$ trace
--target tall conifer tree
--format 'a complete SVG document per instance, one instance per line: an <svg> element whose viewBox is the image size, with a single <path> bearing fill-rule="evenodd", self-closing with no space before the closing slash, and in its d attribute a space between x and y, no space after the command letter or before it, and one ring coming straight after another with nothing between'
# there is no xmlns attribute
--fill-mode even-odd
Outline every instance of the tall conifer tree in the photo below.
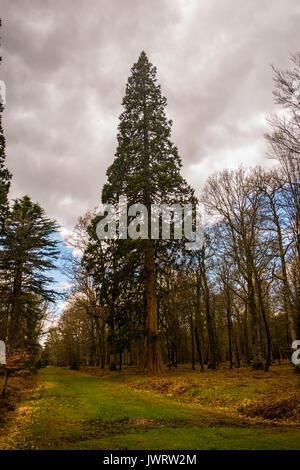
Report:
<svg viewBox="0 0 300 470"><path fill-rule="evenodd" d="M144 274L144 301L145 331L143 369L150 374L161 373L163 365L158 336L155 264L157 243L150 239L151 229L150 222L151 204L165 204L184 203L191 200L194 193L180 174L181 162L176 146L170 141L172 121L168 120L165 113L167 99L161 95L161 87L156 82L156 68L149 62L145 52L141 52L138 62L133 65L126 87L126 92L123 101L124 110L120 117L117 148L114 161L107 171L108 182L103 186L102 199L103 203L117 204L120 196L127 196L128 204L141 203L148 209L148 233L149 239L140 240L138 244L133 244L133 249L138 250L141 255Z"/></svg>

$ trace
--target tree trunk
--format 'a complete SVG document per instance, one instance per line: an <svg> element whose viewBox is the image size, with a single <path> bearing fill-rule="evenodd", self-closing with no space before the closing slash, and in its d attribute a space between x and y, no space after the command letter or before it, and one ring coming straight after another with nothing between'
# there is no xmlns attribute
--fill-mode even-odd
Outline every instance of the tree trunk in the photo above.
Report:
<svg viewBox="0 0 300 470"><path fill-rule="evenodd" d="M252 276L252 273L248 275L248 301L250 317L251 333L251 341L252 349L251 347L252 355L252 363L253 369L258 370L263 370L263 365L262 352L260 342L259 325L256 305L255 298L255 293Z"/></svg>
<svg viewBox="0 0 300 470"><path fill-rule="evenodd" d="M261 286L261 280L258 278L258 274L256 277L257 290L258 294L258 298L265 328L267 340L267 355L265 365L265 370L267 373L271 364L271 339L269 326L267 318L266 311L263 299L262 291Z"/></svg>
<svg viewBox="0 0 300 470"><path fill-rule="evenodd" d="M248 364L249 365L251 361L250 358L249 340L247 320L248 314L248 305L249 304L245 303L245 309L243 321L243 331L244 347L244 351L246 364Z"/></svg>
<svg viewBox="0 0 300 470"><path fill-rule="evenodd" d="M190 312L190 326L191 340L191 344L192 364L192 369L195 370L195 352L194 335L194 324L193 319L192 312Z"/></svg>
<svg viewBox="0 0 300 470"><path fill-rule="evenodd" d="M209 342L209 359L208 368L215 369L218 367L218 356L219 358L218 350L216 334L216 329L215 324L214 315L211 308L211 304L210 293L207 281L206 269L205 262L205 250L206 249L202 248L202 252L198 256L198 263L200 274L200 280L204 297L205 312L206 318L207 329Z"/></svg>
<svg viewBox="0 0 300 470"><path fill-rule="evenodd" d="M201 368L201 372L204 372L203 348L203 346L204 341L202 337L203 327L201 319L201 309L200 305L201 305L200 299L201 297L200 293L201 283L199 276L197 276L196 289L196 307L195 334L196 346L198 355L199 363ZM199 331L200 328L200 333Z"/></svg>
<svg viewBox="0 0 300 470"><path fill-rule="evenodd" d="M198 331L198 327L196 326L195 330L195 334L196 346L198 355L199 363L201 368L201 372L204 372L204 370L203 356L202 352L199 337Z"/></svg>
<svg viewBox="0 0 300 470"><path fill-rule="evenodd" d="M213 313L211 310L209 290L207 285L206 276L205 272L203 277L204 291L204 297L206 316L207 328L208 332L209 344L209 350L210 358L208 368L215 369L218 367L218 349L216 335L214 318Z"/></svg>
<svg viewBox="0 0 300 470"><path fill-rule="evenodd" d="M109 337L110 335L109 344L109 362L108 360L109 365L109 369L110 371L114 371L117 370L117 357L115 341L115 330L114 325L110 325L110 332Z"/></svg>
<svg viewBox="0 0 300 470"><path fill-rule="evenodd" d="M145 327L144 348L143 367L143 371L150 375L161 374L164 369L159 340L158 337L157 312L157 307L155 285L154 256L154 249L151 240L145 251Z"/></svg>
<svg viewBox="0 0 300 470"><path fill-rule="evenodd" d="M119 352L119 371L123 370L122 369L122 362L123 364L122 357L122 352Z"/></svg>
<svg viewBox="0 0 300 470"><path fill-rule="evenodd" d="M233 365L233 359L232 342L232 330L231 311L231 297L228 286L227 284L226 291L226 300L227 306L226 304L227 322L228 331L229 349L229 353L230 369L232 369Z"/></svg>

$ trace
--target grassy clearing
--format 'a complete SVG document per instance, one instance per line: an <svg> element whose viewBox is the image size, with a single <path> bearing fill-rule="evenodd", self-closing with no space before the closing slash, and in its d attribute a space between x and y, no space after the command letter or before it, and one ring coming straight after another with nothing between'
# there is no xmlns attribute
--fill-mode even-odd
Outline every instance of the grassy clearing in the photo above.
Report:
<svg viewBox="0 0 300 470"><path fill-rule="evenodd" d="M275 364L268 373L261 371L254 371L249 368L243 368L230 370L227 366L216 371L208 370L203 374L186 367L180 367L177 371L169 373L163 377L152 378L134 375L127 373L110 375L108 379L112 381L117 381L139 390L143 390L176 398L178 400L197 403L205 408L213 408L234 415L245 415L260 421L270 421L283 424L300 424L300 374L296 374L294 369L288 361L280 366Z"/></svg>
<svg viewBox="0 0 300 470"><path fill-rule="evenodd" d="M264 423L256 424L240 417L209 409L198 401L187 401L194 387L199 388L199 383L183 392L184 398L175 394L154 392L144 389L154 383L152 379L126 373L122 374L115 373L102 378L66 369L46 368L40 372L40 385L28 400L23 400L13 418L3 430L3 436L0 440L0 448L33 449L300 449L300 430L289 426L270 426ZM185 371L180 371L167 378L154 379L156 381L170 380L177 383L176 388L181 380L192 380ZM204 375L195 373L192 379L197 381L204 380ZM233 401L237 402L237 396L233 392Z"/></svg>

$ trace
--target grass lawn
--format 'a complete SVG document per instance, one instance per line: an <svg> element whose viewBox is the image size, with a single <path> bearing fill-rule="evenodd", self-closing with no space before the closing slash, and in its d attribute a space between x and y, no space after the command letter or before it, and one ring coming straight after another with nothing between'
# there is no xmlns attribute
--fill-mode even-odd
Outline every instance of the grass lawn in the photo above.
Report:
<svg viewBox="0 0 300 470"><path fill-rule="evenodd" d="M153 380L128 374L113 374L102 377L93 376L83 372L72 371L62 368L47 367L39 372L39 385L29 398L22 400L11 418L0 431L0 449L12 448L17 449L300 449L300 428L280 425L272 426L268 423L251 422L246 418L209 407L206 403L199 402L199 391L192 400L192 394L199 389L194 383L179 396L175 393L158 393L156 388L153 392ZM192 381L188 375L181 377L182 373L170 376L177 385L183 380ZM194 373L193 380L201 381L205 374ZM212 386L212 396L217 393ZM233 402L237 400L235 391ZM160 381L167 379L154 379Z"/></svg>

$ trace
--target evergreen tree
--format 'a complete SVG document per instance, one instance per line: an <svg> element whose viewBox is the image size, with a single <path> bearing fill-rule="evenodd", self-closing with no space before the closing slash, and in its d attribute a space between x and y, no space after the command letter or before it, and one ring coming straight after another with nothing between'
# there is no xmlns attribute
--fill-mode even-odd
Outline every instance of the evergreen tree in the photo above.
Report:
<svg viewBox="0 0 300 470"><path fill-rule="evenodd" d="M149 239L134 241L123 240L130 260L130 250L137 256L143 267L144 297L145 335L143 369L151 374L162 372L162 360L158 337L156 285L155 263L157 256L157 251L164 244L150 239L151 229L150 220L151 204L164 204L185 203L193 198L193 192L180 174L181 162L177 149L170 140L172 121L168 120L165 113L167 99L161 95L161 87L156 82L156 68L149 62L145 52L141 52L138 62L133 65L126 87L126 92L123 101L124 110L120 117L117 148L114 161L107 171L108 182L103 186L102 199L103 203L117 204L120 196L127 196L128 204L141 203L148 209L148 231Z"/></svg>
<svg viewBox="0 0 300 470"><path fill-rule="evenodd" d="M53 301L55 293L51 288L52 278L46 272L55 268L54 262L58 257L57 241L54 237L57 227L56 223L45 216L44 211L38 203L33 203L27 195L15 201L5 223L0 256L0 296L6 307L7 316L6 321L6 341L15 347L24 347L24 336L30 336L30 325L37 325L42 300L47 303Z"/></svg>

